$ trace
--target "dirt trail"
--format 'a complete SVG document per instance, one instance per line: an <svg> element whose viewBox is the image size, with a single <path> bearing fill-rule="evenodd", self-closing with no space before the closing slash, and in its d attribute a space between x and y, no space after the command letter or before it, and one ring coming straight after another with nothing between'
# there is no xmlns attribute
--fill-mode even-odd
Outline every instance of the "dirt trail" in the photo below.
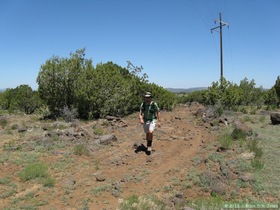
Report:
<svg viewBox="0 0 280 210"><path fill-rule="evenodd" d="M123 139L123 142L119 143L104 154L102 154L102 157L108 156L101 161L100 171L106 178L116 180L121 184L122 192L120 197L125 198L133 194L140 195L156 194L160 197L165 196L163 191L168 191L168 188L173 185L176 180L183 180L192 164L192 161L196 156L202 145L214 138L202 127L196 126L196 120L193 114L200 107L191 107L181 106L176 108L173 112L161 112L161 126L155 132L153 147L154 151L150 157L143 151L136 153L133 148L133 144L140 141L146 146L145 137L141 125L138 121L137 115L128 121L128 127L120 132L120 130L116 130L114 134L120 139ZM113 208L117 205L117 199L110 199L104 196L104 199L109 199L110 205L106 206Z"/></svg>
<svg viewBox="0 0 280 210"><path fill-rule="evenodd" d="M197 126L197 120L193 115L200 106L178 106L171 112L161 112L161 127L155 130L153 148L154 150L150 156L141 150L137 152L134 146L136 143L146 145L144 132L142 126L139 122L137 113L123 119L127 126L113 127L106 127L106 133L115 135L118 141L109 146L102 146L97 149L91 150L90 154L79 156L69 153L72 148L62 148L57 151L41 156L41 160L48 164L51 169L51 175L55 178L56 182L55 186L51 188L38 187L37 183L32 182L20 183L13 196L8 197L0 202L0 206L8 207L12 200L28 194L32 191L34 197L42 203L38 209L81 209L86 207L89 209L117 209L119 199L125 199L132 195L157 195L160 199L169 198L174 191L183 189L180 186L187 175L193 164L193 159L199 154L201 154L201 148L215 138L202 126ZM18 165L10 163L6 163L4 170L1 170L0 175L4 177L11 173L10 178L19 180L16 174L20 169ZM90 130L95 122L85 123L81 123L85 130ZM193 188L191 196L196 196L196 192ZM180 191L187 197L186 191ZM26 202L23 198L20 202Z"/></svg>

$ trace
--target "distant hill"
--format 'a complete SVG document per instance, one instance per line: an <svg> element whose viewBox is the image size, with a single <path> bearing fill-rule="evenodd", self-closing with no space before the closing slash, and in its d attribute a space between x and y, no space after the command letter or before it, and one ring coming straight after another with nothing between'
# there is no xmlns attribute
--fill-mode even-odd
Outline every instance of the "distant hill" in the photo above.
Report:
<svg viewBox="0 0 280 210"><path fill-rule="evenodd" d="M165 88L168 90L175 93L179 93L186 92L186 93L195 91L204 90L208 88L206 87L197 87L193 88L186 88L188 89L182 88Z"/></svg>
<svg viewBox="0 0 280 210"><path fill-rule="evenodd" d="M3 92L7 89L0 89L0 92Z"/></svg>

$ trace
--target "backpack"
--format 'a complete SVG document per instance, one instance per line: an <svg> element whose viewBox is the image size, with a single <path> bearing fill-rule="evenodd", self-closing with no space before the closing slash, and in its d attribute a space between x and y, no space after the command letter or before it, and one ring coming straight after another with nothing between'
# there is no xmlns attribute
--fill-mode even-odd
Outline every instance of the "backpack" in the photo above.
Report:
<svg viewBox="0 0 280 210"><path fill-rule="evenodd" d="M155 112L155 102L153 101L150 102L151 107L150 110L151 112ZM145 112L146 104L146 102L144 101L141 106L141 111L144 112Z"/></svg>

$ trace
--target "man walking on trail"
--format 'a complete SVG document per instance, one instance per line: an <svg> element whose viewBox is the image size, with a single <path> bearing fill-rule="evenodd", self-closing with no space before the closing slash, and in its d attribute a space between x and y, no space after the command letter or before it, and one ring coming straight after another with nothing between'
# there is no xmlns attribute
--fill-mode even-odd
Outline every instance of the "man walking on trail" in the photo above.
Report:
<svg viewBox="0 0 280 210"><path fill-rule="evenodd" d="M141 104L140 108L139 117L141 124L143 124L144 132L146 133L147 147L148 154L151 154L152 150L153 133L155 129L157 123L160 128L160 114L158 105L154 102L150 100L152 96L150 92L146 92L145 97L145 101Z"/></svg>

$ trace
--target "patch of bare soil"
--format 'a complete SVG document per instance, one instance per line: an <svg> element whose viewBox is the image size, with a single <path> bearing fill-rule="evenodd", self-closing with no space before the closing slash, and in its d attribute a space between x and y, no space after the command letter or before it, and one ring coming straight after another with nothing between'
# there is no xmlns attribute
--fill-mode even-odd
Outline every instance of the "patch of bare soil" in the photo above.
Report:
<svg viewBox="0 0 280 210"><path fill-rule="evenodd" d="M178 106L171 112L161 112L161 127L155 130L152 155L147 155L145 148L145 135L136 113L124 119L114 119L85 122L79 122L68 124L58 122L34 121L25 119L25 123L17 121L21 119L9 119L10 126L16 123L26 126L25 134L19 133L7 134L7 131L1 130L0 153L2 157L0 175L2 181L0 193L0 204L1 208L32 206L42 209L117 209L119 199L125 199L132 195L144 196L153 195L166 202L169 207L174 206L174 195L180 194L182 200L188 200L200 197L206 197L210 196L211 191L199 187L198 175L207 169L207 156L217 149L215 141L215 134L193 115L202 106L198 105ZM56 180L53 187L44 187L38 180L22 181L18 174L32 157L47 164L52 177ZM74 154L75 145L86 145L88 152L81 155ZM207 177L211 179L208 183L220 178L209 173L204 175L207 183ZM112 135L110 140L102 142L103 134ZM220 170L221 165L213 163L211 167L215 170ZM217 188L217 192L223 192L224 188Z"/></svg>

